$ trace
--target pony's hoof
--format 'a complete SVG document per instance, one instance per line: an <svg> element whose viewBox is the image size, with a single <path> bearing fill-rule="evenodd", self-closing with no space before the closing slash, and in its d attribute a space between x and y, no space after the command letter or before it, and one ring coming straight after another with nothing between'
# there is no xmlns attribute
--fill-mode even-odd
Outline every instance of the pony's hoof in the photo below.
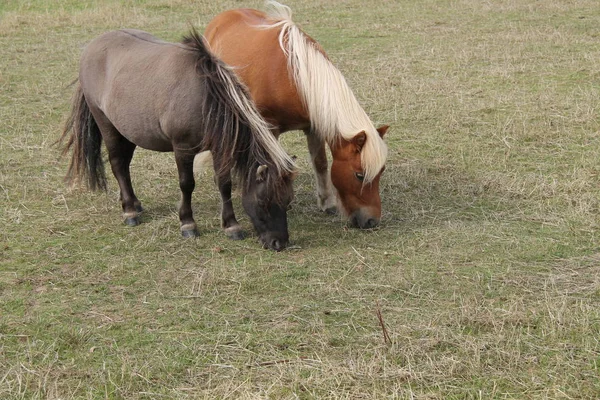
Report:
<svg viewBox="0 0 600 400"><path fill-rule="evenodd" d="M127 217L124 222L127 226L134 227L139 225L140 223L139 219L136 217Z"/></svg>
<svg viewBox="0 0 600 400"><path fill-rule="evenodd" d="M227 228L224 228L224 232L229 239L234 240L241 240L245 239L246 235L244 233L241 226L236 224Z"/></svg>
<svg viewBox="0 0 600 400"><path fill-rule="evenodd" d="M199 232L196 230L198 229L192 229L188 230L183 230L182 232L182 236L185 238L194 238L199 237Z"/></svg>
<svg viewBox="0 0 600 400"><path fill-rule="evenodd" d="M323 211L328 215L336 215L337 213L337 207L333 206L331 207L327 208Z"/></svg>
<svg viewBox="0 0 600 400"><path fill-rule="evenodd" d="M228 233L227 234L228 238L232 240L241 240L245 239L246 236L243 231L236 231Z"/></svg>

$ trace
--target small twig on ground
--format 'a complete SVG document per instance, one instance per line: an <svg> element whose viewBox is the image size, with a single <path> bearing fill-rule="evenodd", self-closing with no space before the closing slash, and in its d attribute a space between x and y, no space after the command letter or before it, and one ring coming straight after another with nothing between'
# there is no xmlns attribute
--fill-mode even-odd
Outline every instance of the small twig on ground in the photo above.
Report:
<svg viewBox="0 0 600 400"><path fill-rule="evenodd" d="M280 364L286 364L305 360L308 357L298 357L300 358L290 359L286 359L276 360L261 362L253 364L247 364L248 369L249 368L255 367L270 366Z"/></svg>
<svg viewBox="0 0 600 400"><path fill-rule="evenodd" d="M377 307L376 311L379 322L382 329L384 341L385 344L391 344L392 342L384 322L380 306L378 299L376 303Z"/></svg>

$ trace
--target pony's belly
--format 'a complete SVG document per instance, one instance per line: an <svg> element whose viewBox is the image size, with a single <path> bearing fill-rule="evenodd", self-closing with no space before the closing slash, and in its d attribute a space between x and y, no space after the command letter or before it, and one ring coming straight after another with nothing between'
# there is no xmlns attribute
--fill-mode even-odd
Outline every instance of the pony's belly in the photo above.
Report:
<svg viewBox="0 0 600 400"><path fill-rule="evenodd" d="M141 139L137 138L134 140L127 138L138 146L145 149L154 151L163 152L173 152L173 146L171 142L162 140L153 140L149 137Z"/></svg>
<svg viewBox="0 0 600 400"><path fill-rule="evenodd" d="M173 144L170 138L165 134L162 131L158 125L158 122L154 123L146 121L136 122L134 120L130 120L125 123L119 123L117 118L113 123L121 135L131 142L140 147L149 150L163 152L168 152L173 151Z"/></svg>

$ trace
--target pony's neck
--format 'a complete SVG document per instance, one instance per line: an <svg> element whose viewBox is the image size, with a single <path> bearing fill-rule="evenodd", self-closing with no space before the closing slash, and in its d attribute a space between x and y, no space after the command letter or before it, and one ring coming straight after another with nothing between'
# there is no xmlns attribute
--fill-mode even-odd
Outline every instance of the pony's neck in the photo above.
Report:
<svg viewBox="0 0 600 400"><path fill-rule="evenodd" d="M205 119L203 146L212 151L216 170L221 173L230 169L233 163L234 173L244 180L249 179L250 172L256 164L268 164L278 176L285 176L294 170L294 162L271 133L269 124L262 118L245 87L239 80L231 68L225 64L208 50L203 38L193 29L189 35L184 38L184 44L197 52L196 68L199 78L204 85L205 96L203 108Z"/></svg>
<svg viewBox="0 0 600 400"><path fill-rule="evenodd" d="M342 74L329 60L313 41L302 32L291 19L291 9L271 0L269 16L276 20L270 27L280 27L279 43L288 60L288 68L309 115L312 130L331 147L335 146L341 139L350 140L360 132L365 132L367 139L360 156L366 183L371 182L382 169L387 157L387 147L368 116L357 100Z"/></svg>

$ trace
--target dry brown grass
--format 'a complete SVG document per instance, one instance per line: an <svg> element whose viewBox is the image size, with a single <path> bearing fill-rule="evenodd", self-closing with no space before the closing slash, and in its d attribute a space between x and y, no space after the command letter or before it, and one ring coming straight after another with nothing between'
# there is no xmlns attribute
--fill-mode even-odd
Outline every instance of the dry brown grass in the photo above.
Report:
<svg viewBox="0 0 600 400"><path fill-rule="evenodd" d="M595 1L374 1L289 1L298 22L327 49L376 123L391 123L390 156L382 182L383 226L369 233L346 228L340 218L318 213L303 136L299 133L284 134L281 142L298 157L301 170L289 226L294 248L279 254L263 251L253 237L241 242L229 242L220 231L218 198L210 173L200 173L194 203L201 238L189 241L180 238L176 210L178 191L173 156L140 151L133 160L134 185L147 210L141 226L131 230L121 224L115 183L111 180L107 195L67 188L62 181L67 166L53 146L68 109L80 49L89 39L106 30L127 27L141 28L168 40L177 40L193 24L201 28L219 11L236 7L262 7L260 2L161 1L55 2L2 2L0 9L0 398L119 398L364 399L596 398L600 392L600 291L598 206L600 71L598 41L600 18ZM391 343L384 342L378 311L384 321ZM237 203L243 225L250 227Z"/></svg>

